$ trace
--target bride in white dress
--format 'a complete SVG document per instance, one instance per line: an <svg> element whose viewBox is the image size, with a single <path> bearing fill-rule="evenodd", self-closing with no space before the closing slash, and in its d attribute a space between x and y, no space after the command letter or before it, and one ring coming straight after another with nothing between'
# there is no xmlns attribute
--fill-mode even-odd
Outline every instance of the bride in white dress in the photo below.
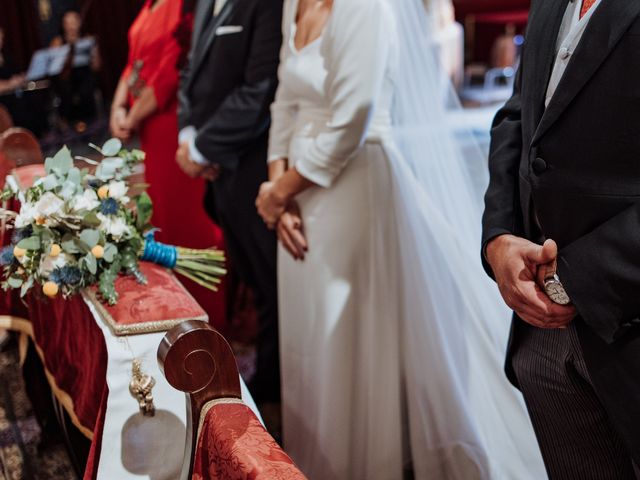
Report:
<svg viewBox="0 0 640 480"><path fill-rule="evenodd" d="M281 244L279 255L280 330L282 363L284 440L286 449L311 480L399 480L411 470L417 479L473 479L538 480L546 477L534 434L519 393L509 385L501 370L510 320L494 285L485 279L477 250L480 238L481 194L486 179L469 178L469 167L452 134L446 127L442 74L429 54L429 34L422 0L298 0L285 0L283 47L279 90L274 104L270 148L270 181L263 186L256 205L266 222L277 229Z"/></svg>

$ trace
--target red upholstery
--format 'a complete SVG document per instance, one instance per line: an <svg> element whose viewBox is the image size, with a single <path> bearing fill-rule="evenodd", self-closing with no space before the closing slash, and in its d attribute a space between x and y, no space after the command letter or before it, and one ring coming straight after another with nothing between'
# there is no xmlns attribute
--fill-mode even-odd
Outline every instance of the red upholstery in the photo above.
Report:
<svg viewBox="0 0 640 480"><path fill-rule="evenodd" d="M27 188L31 187L37 178L42 178L46 176L46 172L43 163L36 163L36 164L26 165L19 167L14 170L12 175L14 176L18 184L22 188ZM4 181L4 177L2 180Z"/></svg>
<svg viewBox="0 0 640 480"><path fill-rule="evenodd" d="M207 314L171 272L165 268L148 262L140 262L140 268L147 280L147 285L140 285L135 278L130 276L117 278L116 289L120 297L116 305L110 306L100 303L97 297L97 288L93 288L87 293L97 307L98 311L116 335L125 335L163 331L167 331L180 322L187 320L207 320Z"/></svg>
<svg viewBox="0 0 640 480"><path fill-rule="evenodd" d="M302 480L306 478L267 432L253 413L246 405L238 403L221 403L213 406L206 415L203 427L198 442L195 459L192 480Z"/></svg>

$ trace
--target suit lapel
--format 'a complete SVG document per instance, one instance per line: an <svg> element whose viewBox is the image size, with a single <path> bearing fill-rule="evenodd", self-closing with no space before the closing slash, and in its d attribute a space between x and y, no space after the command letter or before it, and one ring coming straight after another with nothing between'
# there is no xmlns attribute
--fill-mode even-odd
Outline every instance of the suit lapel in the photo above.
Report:
<svg viewBox="0 0 640 480"><path fill-rule="evenodd" d="M199 0L197 3L197 11L195 17L192 45L197 46L199 45L199 41L202 35L204 27L209 17L213 11L214 5L216 0Z"/></svg>
<svg viewBox="0 0 640 480"><path fill-rule="evenodd" d="M533 52L534 78L532 85L534 102L534 113L535 123L539 122L544 112L544 104L547 88L555 59L556 44L562 22L569 0L553 0L546 3L539 12L542 17L538 22L528 24L527 42L533 46Z"/></svg>
<svg viewBox="0 0 640 480"><path fill-rule="evenodd" d="M198 40L197 49L195 50L195 54L192 60L191 71L191 80L193 81L199 69L207 55L215 39L217 29L228 20L233 10L235 2L234 0L228 0L217 17L215 17L203 31ZM211 15L213 10L206 14Z"/></svg>
<svg viewBox="0 0 640 480"><path fill-rule="evenodd" d="M533 138L532 144L541 138L557 120L590 79L613 50L625 32L640 13L640 0L603 0L594 13L585 32L572 57L554 95L544 113Z"/></svg>

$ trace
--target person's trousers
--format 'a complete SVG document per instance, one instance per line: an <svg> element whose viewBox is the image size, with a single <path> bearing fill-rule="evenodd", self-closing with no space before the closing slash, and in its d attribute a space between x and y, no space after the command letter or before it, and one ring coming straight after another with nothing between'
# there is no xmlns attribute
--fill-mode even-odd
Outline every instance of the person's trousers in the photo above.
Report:
<svg viewBox="0 0 640 480"><path fill-rule="evenodd" d="M231 264L240 279L253 289L259 320L259 328L256 347L257 351L256 372L254 378L247 384L257 404L280 402L280 375L278 319L277 272L277 239L275 233L267 228L257 212L255 202L262 176L266 180L266 162L261 161L259 167L249 164L241 164L236 171L223 173L220 179L209 186L206 197L207 209L222 229L225 237L225 243Z"/></svg>
<svg viewBox="0 0 640 480"><path fill-rule="evenodd" d="M589 376L575 326L573 323L566 329L543 330L527 325L522 330L512 358L512 364L531 417L550 480L617 480L636 479L632 458L612 424L606 411L598 397Z"/></svg>

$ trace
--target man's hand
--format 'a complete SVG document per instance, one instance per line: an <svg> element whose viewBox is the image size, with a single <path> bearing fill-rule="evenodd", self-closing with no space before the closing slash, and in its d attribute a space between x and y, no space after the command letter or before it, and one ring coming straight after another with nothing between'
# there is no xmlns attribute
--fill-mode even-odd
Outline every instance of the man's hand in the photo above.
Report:
<svg viewBox="0 0 640 480"><path fill-rule="evenodd" d="M258 197L256 201L256 205L259 215L261 216L268 228L273 229L277 225L278 221L284 212L288 204L287 200L278 195L276 187L276 182L265 182L261 185Z"/></svg>
<svg viewBox="0 0 640 480"><path fill-rule="evenodd" d="M512 235L503 235L494 239L487 245L486 252L487 260L492 268L502 296L508 306L517 313L519 317L535 327L548 329L565 328L574 318L577 312L574 306L564 306L558 305L551 301L538 282L539 270L547 268L555 262L557 257L557 245L550 239L542 246Z"/></svg>
<svg viewBox="0 0 640 480"><path fill-rule="evenodd" d="M222 172L221 167L217 164L213 164L207 167L203 172L201 176L206 180L210 182L214 182L218 180Z"/></svg>
<svg viewBox="0 0 640 480"><path fill-rule="evenodd" d="M292 255L295 260L304 260L304 256L308 249L308 244L303 232L303 224L298 205L294 202L290 202L286 210L279 219L276 230L278 237L284 248Z"/></svg>
<svg viewBox="0 0 640 480"><path fill-rule="evenodd" d="M201 165L195 162L190 158L189 151L189 146L187 142L180 143L180 145L176 153L176 161L185 174L192 178L197 178L203 175L204 173L209 167L205 165Z"/></svg>

